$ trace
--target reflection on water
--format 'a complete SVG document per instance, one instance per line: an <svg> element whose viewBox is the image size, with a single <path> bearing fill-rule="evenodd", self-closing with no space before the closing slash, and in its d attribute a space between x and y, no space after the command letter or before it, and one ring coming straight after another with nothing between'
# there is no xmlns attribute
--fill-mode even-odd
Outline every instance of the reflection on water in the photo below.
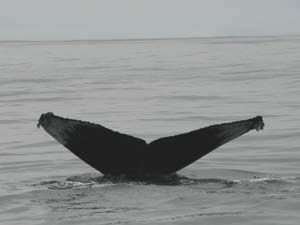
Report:
<svg viewBox="0 0 300 225"><path fill-rule="evenodd" d="M255 176L251 179L235 180L231 180L212 178L203 178L199 179L195 178L191 178L176 174L161 176L146 175L141 177L115 176L105 176L94 174L85 174L81 175L72 176L62 181L57 180L43 181L37 184L33 184L33 186L44 186L50 189L72 189L99 188L116 185L142 185L171 186L187 186L210 191L214 189L221 191L226 188L243 189L253 189L254 192L256 188L272 191L275 187L279 192L283 188L285 192L287 191L284 187L288 186L292 192L292 190L297 191L300 183L300 177L259 177ZM296 189L291 188L296 186Z"/></svg>
<svg viewBox="0 0 300 225"><path fill-rule="evenodd" d="M281 200L285 205L291 196L298 198L300 197L300 177L278 178L255 177L251 179L242 180L206 179L195 179L177 175L158 177L137 178L119 177L106 177L95 174L84 174L79 176L73 176L61 181L44 181L34 185L42 190L33 192L35 199L33 205L47 205L53 213L60 215L60 220L87 218L92 220L100 215L104 217L103 221L113 221L117 218L118 223L127 223L172 222L185 220L192 221L197 218L202 217L229 216L236 216L247 217L246 209L256 213L255 205L268 202L273 202L276 206ZM231 206L234 203L240 206ZM189 201L192 197L195 201ZM180 212L176 207L180 206ZM243 203L245 200L247 204Z"/></svg>
<svg viewBox="0 0 300 225"><path fill-rule="evenodd" d="M43 181L38 184L34 184L34 186L40 185L44 185L51 189L70 189L83 188L92 186L107 185L121 184L142 185L156 185L167 186L186 185L209 184L221 184L227 186L232 185L238 181L233 181L222 179L218 179L214 178L210 179L197 179L189 178L185 176L174 174L170 175L160 176L147 175L143 176L133 176L129 177L124 175L125 176L95 176L91 175L73 176L68 178L64 181L57 181L53 180L47 181Z"/></svg>

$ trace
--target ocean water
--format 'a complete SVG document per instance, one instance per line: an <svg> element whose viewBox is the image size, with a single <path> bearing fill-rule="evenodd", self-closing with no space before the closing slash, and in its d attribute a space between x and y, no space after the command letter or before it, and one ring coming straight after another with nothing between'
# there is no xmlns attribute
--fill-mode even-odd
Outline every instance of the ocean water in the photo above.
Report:
<svg viewBox="0 0 300 225"><path fill-rule="evenodd" d="M0 42L0 224L10 225L61 224L235 224L279 225L299 224L300 216L300 36L281 36L277 37L243 37L155 40L108 41L18 42ZM179 172L177 176L132 180L122 177L106 178L83 162L58 143L43 130L36 127L40 114L49 111L61 116L89 121L151 141L157 138L181 133L218 123L229 122L263 115L266 126L262 132L252 131L222 146Z"/></svg>

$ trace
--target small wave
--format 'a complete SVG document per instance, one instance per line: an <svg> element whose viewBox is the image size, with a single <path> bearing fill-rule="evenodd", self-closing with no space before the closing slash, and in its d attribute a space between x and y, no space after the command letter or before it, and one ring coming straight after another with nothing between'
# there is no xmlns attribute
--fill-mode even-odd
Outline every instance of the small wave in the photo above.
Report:
<svg viewBox="0 0 300 225"><path fill-rule="evenodd" d="M300 177L254 177L253 179L245 180L234 180L234 182L239 183L247 182L250 183L261 183L276 184L293 183L299 182L300 181Z"/></svg>
<svg viewBox="0 0 300 225"><path fill-rule="evenodd" d="M189 219L196 217L200 217L223 216L233 216L240 215L244 214L240 211L221 211L219 212L215 212L197 213L187 214L175 216L172 216L164 218L160 218L148 220L144 221L146 222L171 222L180 220Z"/></svg>
<svg viewBox="0 0 300 225"><path fill-rule="evenodd" d="M63 182L58 182L50 184L48 188L51 189L78 189L87 187L92 185L92 183L73 182L71 181L65 181Z"/></svg>
<svg viewBox="0 0 300 225"><path fill-rule="evenodd" d="M173 96L166 96L165 98L168 100L174 100L179 101L177 100L186 101L196 101L196 100L200 101L209 100L207 101L216 100L223 100L228 98L227 96L213 95L214 96L208 95L177 95Z"/></svg>
<svg viewBox="0 0 300 225"><path fill-rule="evenodd" d="M300 192L299 186L300 184L300 177L254 177L253 179L243 180L234 180L235 184L236 182L235 188L230 191L233 192L240 192L249 193L270 193L295 194L299 194Z"/></svg>
<svg viewBox="0 0 300 225"><path fill-rule="evenodd" d="M49 189L61 190L70 189L81 189L91 187L93 186L100 187L111 185L112 184L105 183L107 184L100 184L92 181L88 182L71 181L65 180L67 181L61 181L52 180L48 181L43 181L37 184L32 185L35 186L45 186Z"/></svg>

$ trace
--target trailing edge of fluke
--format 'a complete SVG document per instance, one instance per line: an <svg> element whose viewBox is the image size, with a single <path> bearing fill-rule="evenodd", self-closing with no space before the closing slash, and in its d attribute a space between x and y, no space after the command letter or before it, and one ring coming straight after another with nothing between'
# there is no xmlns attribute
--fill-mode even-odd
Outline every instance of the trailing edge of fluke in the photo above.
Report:
<svg viewBox="0 0 300 225"><path fill-rule="evenodd" d="M174 173L192 163L218 147L244 134L253 129L259 130L264 128L264 123L262 117L258 116L250 119L210 126L189 132L173 136L161 138L148 143L141 139L114 131L97 124L78 120L69 119L57 116L50 112L41 115L37 126L42 126L44 130L78 157L105 175L128 175L141 176L149 174L154 175L162 175Z"/></svg>

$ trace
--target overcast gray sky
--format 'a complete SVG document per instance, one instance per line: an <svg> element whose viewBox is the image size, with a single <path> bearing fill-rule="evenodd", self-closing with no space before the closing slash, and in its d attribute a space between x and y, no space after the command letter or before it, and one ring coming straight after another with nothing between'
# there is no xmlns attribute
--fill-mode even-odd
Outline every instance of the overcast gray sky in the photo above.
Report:
<svg viewBox="0 0 300 225"><path fill-rule="evenodd" d="M148 38L169 37L191 37L214 36L231 36L300 34L300 0L0 0L0 40L13 40L92 39Z"/></svg>

